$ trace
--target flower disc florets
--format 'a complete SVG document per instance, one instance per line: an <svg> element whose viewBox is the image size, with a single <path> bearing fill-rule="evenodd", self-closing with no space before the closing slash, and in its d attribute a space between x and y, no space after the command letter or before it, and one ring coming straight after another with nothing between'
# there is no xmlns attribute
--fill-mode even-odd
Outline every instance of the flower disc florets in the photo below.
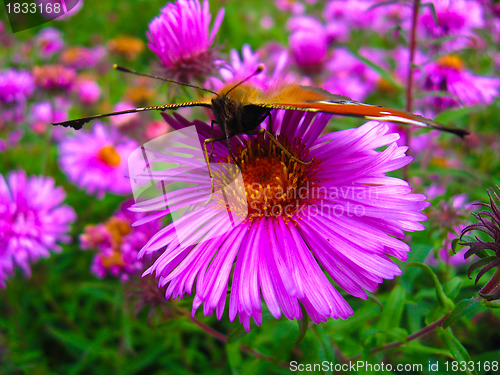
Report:
<svg viewBox="0 0 500 375"><path fill-rule="evenodd" d="M237 149L235 160L240 166L244 183L248 207L248 219L254 219L262 217L277 216L290 217L298 211L302 205L311 203L310 191L314 185L313 177L317 162L312 161L305 146L298 140L289 143L285 137L277 137L283 149L263 135L248 140L245 148L241 147ZM289 155L283 150L286 149Z"/></svg>

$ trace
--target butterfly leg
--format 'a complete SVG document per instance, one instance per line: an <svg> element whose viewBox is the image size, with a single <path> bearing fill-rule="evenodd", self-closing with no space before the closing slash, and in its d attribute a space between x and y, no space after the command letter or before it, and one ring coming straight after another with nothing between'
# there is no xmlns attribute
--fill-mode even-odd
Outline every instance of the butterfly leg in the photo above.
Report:
<svg viewBox="0 0 500 375"><path fill-rule="evenodd" d="M303 161L297 158L290 153L276 138L273 134L266 129L262 128L253 133L249 133L249 135L257 135L263 133L265 133L282 151L291 159L299 163L304 165L308 165L312 163L314 159L312 159L308 161Z"/></svg>
<svg viewBox="0 0 500 375"><path fill-rule="evenodd" d="M214 180L212 172L210 166L210 158L212 157L213 149L213 143L217 141L221 141L226 140L226 136L222 136L220 137L212 138L208 138L204 140L204 145L203 143L204 151L204 155L208 170L210 178L211 186L211 191L209 199L203 204L205 205L211 201L213 194L215 191ZM207 143L211 143L212 147L210 153L209 153L207 149ZM235 164L239 165L234 159L230 151L230 153L231 158L235 161Z"/></svg>
<svg viewBox="0 0 500 375"><path fill-rule="evenodd" d="M210 153L208 159L211 160L212 160L213 150L214 149L213 144L215 140L214 137L214 124L217 122L214 120L211 121L210 138L208 139L211 139L211 148ZM204 142L206 142L205 145L206 146L207 141Z"/></svg>

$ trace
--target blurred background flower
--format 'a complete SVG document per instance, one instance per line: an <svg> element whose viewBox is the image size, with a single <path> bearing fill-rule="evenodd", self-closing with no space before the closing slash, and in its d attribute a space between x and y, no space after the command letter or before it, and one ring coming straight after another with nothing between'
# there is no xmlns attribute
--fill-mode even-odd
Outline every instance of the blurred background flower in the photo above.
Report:
<svg viewBox="0 0 500 375"><path fill-rule="evenodd" d="M50 256L50 252L58 252L62 250L58 243L67 243L72 240L68 233L70 226L76 219L76 214L70 206L62 204L65 197L65 193L62 187L56 187L53 178L42 176L27 176L24 171L13 171L6 175L0 174L0 287L6 287L5 279L14 273L15 267L19 267L28 278L31 274L30 265L41 258Z"/></svg>

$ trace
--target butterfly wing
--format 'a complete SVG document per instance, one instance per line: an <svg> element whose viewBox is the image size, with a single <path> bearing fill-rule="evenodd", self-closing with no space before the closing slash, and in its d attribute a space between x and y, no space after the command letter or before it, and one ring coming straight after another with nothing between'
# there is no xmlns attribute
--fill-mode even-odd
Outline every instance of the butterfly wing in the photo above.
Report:
<svg viewBox="0 0 500 375"><path fill-rule="evenodd" d="M78 119L61 122L57 123L53 123L53 125L58 125L66 127L70 127L78 130L82 128L84 124L96 119L118 115L141 112L148 111L155 111L153 110L163 111L169 109L175 109L185 107L201 106L210 108L211 106L209 99L203 99L199 101L186 102L167 104L161 105L151 106L109 113L92 116Z"/></svg>
<svg viewBox="0 0 500 375"><path fill-rule="evenodd" d="M265 108L299 110L304 111L323 112L352 117L360 117L369 120L385 121L411 125L421 127L426 127L448 132L455 134L462 137L469 133L465 130L459 129L447 128L440 124L422 116L406 112L363 103L355 101L346 96L333 94L323 89L311 87L295 85L287 85L273 92L263 102L252 103Z"/></svg>

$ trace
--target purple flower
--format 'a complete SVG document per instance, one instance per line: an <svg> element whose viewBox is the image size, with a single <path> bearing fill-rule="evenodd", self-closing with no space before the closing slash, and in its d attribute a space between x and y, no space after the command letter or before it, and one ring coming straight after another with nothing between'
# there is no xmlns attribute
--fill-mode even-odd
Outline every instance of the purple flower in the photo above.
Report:
<svg viewBox="0 0 500 375"><path fill-rule="evenodd" d="M52 28L45 28L40 31L35 40L37 47L38 45L40 55L44 58L48 58L61 51L64 47L64 43L61 36L61 32L59 30Z"/></svg>
<svg viewBox="0 0 500 375"><path fill-rule="evenodd" d="M262 49L254 53L249 45L244 45L242 48L241 58L237 50L233 49L230 52L231 63L225 65L219 69L219 73L222 79L211 77L207 85L214 90L219 90L229 84L235 84L249 77L255 72L262 61L263 53ZM286 69L288 62L288 54L286 50L282 49L274 53L273 58L269 59L274 61L274 69L270 70L270 66L265 66L264 71L250 78L248 82L254 86L266 91L270 88L269 81L276 85L280 82L286 82L297 81Z"/></svg>
<svg viewBox="0 0 500 375"><path fill-rule="evenodd" d="M290 48L298 66L303 68L310 69L320 66L325 60L327 56L328 41L325 27L315 18L308 16L303 16L290 19L288 23L288 27L292 32L289 38Z"/></svg>
<svg viewBox="0 0 500 375"><path fill-rule="evenodd" d="M467 202L467 197L465 193L451 197L449 201L442 200L432 209L430 214L444 229L447 232L443 241L443 246L438 250L437 255L430 253L426 261L430 264L437 264L438 259L455 267L463 265L468 262L464 257L466 249L461 250L455 254L452 249L452 240L459 238L466 225L466 219L468 212L472 209L473 205ZM426 195L438 194L442 191L436 191L435 185L431 185L430 192Z"/></svg>
<svg viewBox="0 0 500 375"><path fill-rule="evenodd" d="M59 145L60 156L59 161L61 168L66 174L71 182L84 189L90 194L96 194L100 199L107 192L118 194L127 194L131 192L127 168L127 160L129 155L137 146L135 141L119 134L116 129L108 127L98 122L94 124L91 132L78 132L73 136L69 135L64 138Z"/></svg>
<svg viewBox="0 0 500 375"><path fill-rule="evenodd" d="M402 273L390 257L405 261L410 247L403 242L404 232L425 229L419 222L427 218L419 212L429 205L422 194L412 194L408 182L385 175L410 163L411 157L404 155L408 147L397 147L398 134L387 134L387 125L370 122L358 128L345 130L320 136L329 119L330 115L285 111L273 112L272 130L290 155L311 164L300 164L265 137L238 136L231 139L234 158L241 167L242 184L233 188L246 195L233 206L226 205L232 194L228 189L222 202L219 196L206 204L211 181L208 177L200 178L196 189L191 186L137 203L131 210L150 213L141 223L157 219L184 207L189 208L185 214L155 234L141 251L141 255L159 253L159 257L145 273L159 277L159 286L167 286L166 297L179 298L194 292L193 314L204 302L204 315L210 315L215 311L220 320L229 296L229 317L231 321L238 315L246 330L250 330L250 318L260 325L262 321L262 297L273 317L279 318L283 314L289 319L303 318L302 306L316 324L331 318L346 318L353 314L352 309L332 284L328 277L349 294L364 299L385 279L391 279ZM174 113L174 118L164 115L171 128L180 129L194 124L202 140L210 135L210 125L197 121L192 124ZM219 163L232 163L224 143L214 143L213 159ZM172 162L171 156L156 152L148 163ZM151 172L159 180L176 174L175 170ZM243 220L237 225L227 225L227 206L233 223L235 217ZM176 143L175 152L181 156L184 152ZM186 164L193 166L193 158L186 158ZM171 200L166 211L164 201ZM383 146L388 146L382 151L374 151Z"/></svg>
<svg viewBox="0 0 500 375"><path fill-rule="evenodd" d="M356 28L370 28L373 23L375 14L380 11L376 8L374 9L370 9L377 2L372 0L329 0L325 7L324 14L324 18L329 22L344 23L349 29Z"/></svg>
<svg viewBox="0 0 500 375"><path fill-rule="evenodd" d="M44 132L49 124L53 122L57 122L66 121L68 118L68 113L67 109L63 106L59 105L54 105L49 101L45 101L32 104L30 110L31 127L35 132L40 134ZM60 99L58 102L61 103Z"/></svg>
<svg viewBox="0 0 500 375"><path fill-rule="evenodd" d="M27 99L31 96L35 88L32 76L29 71L18 71L14 69L10 69L0 72L0 104L8 104L25 103Z"/></svg>
<svg viewBox="0 0 500 375"><path fill-rule="evenodd" d="M35 66L33 69L33 75L35 83L38 87L45 89L59 89L65 91L69 91L73 86L76 81L76 71L71 68L66 67L62 65L47 65L43 66Z"/></svg>
<svg viewBox="0 0 500 375"><path fill-rule="evenodd" d="M424 99L424 104L435 112L454 107L491 104L498 97L500 89L500 78L478 76L474 75L465 69L462 61L457 55L447 55L442 57L436 62L430 63L424 66L425 75L425 79L422 85L423 89L429 91L446 91L450 93L452 97L432 97Z"/></svg>
<svg viewBox="0 0 500 375"><path fill-rule="evenodd" d="M370 67L355 57L346 48L339 48L334 51L333 57L326 63L326 68L330 73L329 77L323 84L324 88L334 93L351 97L352 99L362 101L375 89L380 78L379 74Z"/></svg>
<svg viewBox="0 0 500 375"><path fill-rule="evenodd" d="M12 122L17 124L23 121L25 117L27 99L32 95L35 88L33 77L28 71L18 71L14 69L9 69L0 72L0 111L1 115L0 122L0 128L2 128L2 122Z"/></svg>
<svg viewBox="0 0 500 375"><path fill-rule="evenodd" d="M135 228L130 225L145 215L128 211L129 206L134 202L128 201L123 204L118 212L104 223L96 225L87 226L84 233L80 237L80 242L83 249L93 248L98 250L91 267L92 272L100 278L105 278L108 274L115 277L119 277L121 281L126 281L130 279L130 276L138 274L144 270L145 266L144 262L137 257L139 250L143 247L156 231L160 230L160 223L157 221L150 222L148 226L142 226Z"/></svg>
<svg viewBox="0 0 500 375"><path fill-rule="evenodd" d="M61 250L59 242L68 243L71 238L66 234L70 228L70 224L76 219L75 211L70 207L61 204L65 197L65 191L60 187L56 187L53 178L41 176L33 176L27 177L25 171L14 171L9 173L6 179L0 173L0 287L5 287L5 279L14 272L14 267L19 267L29 277L31 273L30 264L43 257L48 257L51 251L57 252Z"/></svg>
<svg viewBox="0 0 500 375"><path fill-rule="evenodd" d="M485 28L485 21L483 13L483 7L480 2L465 0L429 0L424 3L433 4L437 18L437 23L430 6L425 6L419 19L419 36L428 39L436 39L453 36L459 37L440 43L440 47L450 51L466 47L476 47L475 44L478 38L474 31L475 28ZM406 18L408 23L410 18ZM409 24L404 27L409 27Z"/></svg>
<svg viewBox="0 0 500 375"><path fill-rule="evenodd" d="M79 46L75 46L67 49L63 52L61 56L61 60L65 65L78 70L91 68L95 66L102 59L106 53L106 49L102 46L98 46L93 48L88 48Z"/></svg>
<svg viewBox="0 0 500 375"><path fill-rule="evenodd" d="M77 84L76 89L78 96L81 102L86 105L91 105L95 103L99 99L101 92L99 85L94 81L89 79L80 80Z"/></svg>
<svg viewBox="0 0 500 375"><path fill-rule="evenodd" d="M161 14L150 22L148 34L149 48L158 55L169 75L175 79L183 81L187 81L205 76L212 71L215 66L214 52L210 49L224 16L224 9L220 10L216 17L211 32L209 28L211 16L209 12L209 2L204 0L201 6L198 0L179 0L174 4L168 4L161 10Z"/></svg>

